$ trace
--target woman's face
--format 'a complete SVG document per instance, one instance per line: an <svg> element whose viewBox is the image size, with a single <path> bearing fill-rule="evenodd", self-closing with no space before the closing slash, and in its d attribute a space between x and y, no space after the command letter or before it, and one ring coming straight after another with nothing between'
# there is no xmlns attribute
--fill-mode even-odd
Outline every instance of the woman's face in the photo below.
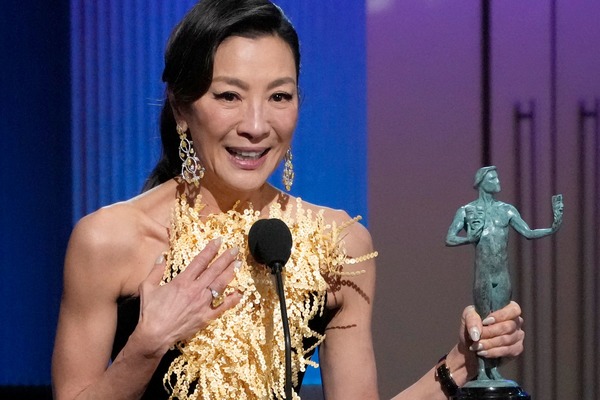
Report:
<svg viewBox="0 0 600 400"><path fill-rule="evenodd" d="M288 44L278 37L269 35L251 39L235 36L227 38L217 49L214 60L213 79L208 91L181 114L178 121L181 125L181 117L189 129L197 152L206 172L203 181L224 185L230 190L246 192L260 188L277 167L290 145L298 114L298 96L295 64L293 54Z"/></svg>

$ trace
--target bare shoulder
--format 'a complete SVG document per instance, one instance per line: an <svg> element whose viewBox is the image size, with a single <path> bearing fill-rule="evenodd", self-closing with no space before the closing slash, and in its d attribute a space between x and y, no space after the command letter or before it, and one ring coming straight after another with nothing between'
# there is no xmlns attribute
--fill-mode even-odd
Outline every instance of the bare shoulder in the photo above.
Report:
<svg viewBox="0 0 600 400"><path fill-rule="evenodd" d="M125 289L131 277L145 276L152 265L151 261L159 255L168 242L167 225L170 215L171 204L157 197L165 197L158 192L153 196L143 195L125 202L116 203L102 208L82 218L76 225L70 238L65 265L65 281L70 275L85 287L94 285L103 286L117 297L124 291L131 291L137 284L129 285L129 289Z"/></svg>
<svg viewBox="0 0 600 400"><path fill-rule="evenodd" d="M126 251L131 248L131 244L135 242L139 233L140 227L144 222L144 214L134 206L128 203L118 203L102 208L82 218L76 225L71 236L70 247L93 255L97 253L107 254L112 253L118 253L119 256L123 256Z"/></svg>
<svg viewBox="0 0 600 400"><path fill-rule="evenodd" d="M129 273L124 266L128 265L127 261L134 258L134 244L139 238L137 224L141 218L130 205L122 204L117 204L101 209L86 216L77 223L70 238L65 264L65 290L80 288L87 290L96 287L103 291L112 298L117 298L124 283ZM70 281L74 283L74 287L69 286Z"/></svg>

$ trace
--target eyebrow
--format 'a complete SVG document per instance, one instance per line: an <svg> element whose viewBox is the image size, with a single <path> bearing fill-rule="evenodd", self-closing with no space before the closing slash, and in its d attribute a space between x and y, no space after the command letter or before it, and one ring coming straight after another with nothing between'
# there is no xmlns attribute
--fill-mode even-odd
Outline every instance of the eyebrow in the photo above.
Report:
<svg viewBox="0 0 600 400"><path fill-rule="evenodd" d="M283 78L277 79L270 83L267 88L270 89L289 83L293 84L295 87L296 83L295 79L294 79L290 77L287 77Z"/></svg>
<svg viewBox="0 0 600 400"><path fill-rule="evenodd" d="M231 85L236 86L244 90L249 90L249 85L243 81L237 78L231 77L222 76L218 76L213 78L213 82L223 82ZM268 84L267 89L270 90L276 87L289 83L296 85L295 79L291 77L283 77L285 78L280 78L273 81Z"/></svg>

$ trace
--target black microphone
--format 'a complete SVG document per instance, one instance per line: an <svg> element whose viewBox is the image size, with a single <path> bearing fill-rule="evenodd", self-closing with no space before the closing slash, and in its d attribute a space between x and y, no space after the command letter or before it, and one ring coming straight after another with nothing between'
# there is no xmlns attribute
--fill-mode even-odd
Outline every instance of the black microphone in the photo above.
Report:
<svg viewBox="0 0 600 400"><path fill-rule="evenodd" d="M255 222L249 231L248 240L250 252L257 262L268 266L274 273L281 270L290 257L292 244L292 236L290 230L282 220L273 218L274 219L260 219Z"/></svg>
<svg viewBox="0 0 600 400"><path fill-rule="evenodd" d="M268 266L276 277L283 326L285 346L285 374L286 378L285 391L286 399L292 399L292 389L291 384L292 380L291 363L291 339L289 329L284 290L281 272L291 254L292 242L292 236L290 231L286 224L280 219L260 219L253 224L249 232L248 237L249 251L257 262Z"/></svg>

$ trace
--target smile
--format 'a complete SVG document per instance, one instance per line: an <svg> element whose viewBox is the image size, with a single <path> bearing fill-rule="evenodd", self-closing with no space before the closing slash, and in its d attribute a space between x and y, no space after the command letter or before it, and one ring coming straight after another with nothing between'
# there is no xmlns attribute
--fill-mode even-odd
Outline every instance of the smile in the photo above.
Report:
<svg viewBox="0 0 600 400"><path fill-rule="evenodd" d="M231 155L240 160L258 160L267 153L271 149L259 150L244 150L232 148L228 147L227 150Z"/></svg>

